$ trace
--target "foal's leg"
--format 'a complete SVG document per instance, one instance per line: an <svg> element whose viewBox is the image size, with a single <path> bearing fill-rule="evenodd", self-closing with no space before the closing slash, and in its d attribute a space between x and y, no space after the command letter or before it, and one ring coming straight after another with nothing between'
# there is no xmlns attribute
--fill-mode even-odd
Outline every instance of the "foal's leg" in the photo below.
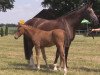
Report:
<svg viewBox="0 0 100 75"><path fill-rule="evenodd" d="M47 60L45 52L45 49L43 48L41 48L42 55L44 60L47 67L48 69L49 67L47 63Z"/></svg>
<svg viewBox="0 0 100 75"><path fill-rule="evenodd" d="M39 47L35 47L36 53L36 57L37 65L37 69L40 69L39 57L40 55L40 48Z"/></svg>
<svg viewBox="0 0 100 75"><path fill-rule="evenodd" d="M60 63L61 61L60 65L60 69L62 65L61 63L62 63L63 60L63 64L64 74L65 75L67 74L67 70L65 61L65 57L64 48L62 44L59 49L60 56L61 60Z"/></svg>
<svg viewBox="0 0 100 75"><path fill-rule="evenodd" d="M57 63L59 56L59 52L58 48L57 48L55 61L54 62L54 70L57 70Z"/></svg>

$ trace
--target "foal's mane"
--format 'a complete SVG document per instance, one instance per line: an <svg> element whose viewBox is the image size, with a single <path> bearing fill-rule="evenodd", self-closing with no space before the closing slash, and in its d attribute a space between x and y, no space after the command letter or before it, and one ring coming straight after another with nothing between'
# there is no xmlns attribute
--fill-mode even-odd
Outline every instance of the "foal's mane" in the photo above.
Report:
<svg viewBox="0 0 100 75"><path fill-rule="evenodd" d="M21 25L21 27L25 28L23 29L35 30L41 30L36 28L35 28L29 25L23 24L25 25Z"/></svg>

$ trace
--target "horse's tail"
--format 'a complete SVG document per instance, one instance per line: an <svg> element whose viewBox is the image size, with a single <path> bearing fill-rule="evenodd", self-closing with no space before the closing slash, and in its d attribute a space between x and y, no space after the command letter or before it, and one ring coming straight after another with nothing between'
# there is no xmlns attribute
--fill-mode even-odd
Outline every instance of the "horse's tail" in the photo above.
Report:
<svg viewBox="0 0 100 75"><path fill-rule="evenodd" d="M33 45L31 40L30 42L30 39L26 36L24 34L24 39L23 37L24 41L24 48L25 58L28 60L30 60L31 55L33 54L32 50L33 46L31 45Z"/></svg>

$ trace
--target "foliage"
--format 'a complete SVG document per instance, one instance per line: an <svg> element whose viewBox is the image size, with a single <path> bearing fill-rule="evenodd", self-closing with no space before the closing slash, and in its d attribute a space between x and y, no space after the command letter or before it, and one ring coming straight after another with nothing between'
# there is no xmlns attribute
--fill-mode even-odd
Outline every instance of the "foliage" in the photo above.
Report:
<svg viewBox="0 0 100 75"><path fill-rule="evenodd" d="M6 12L5 11L8 9L10 9L14 7L14 5L13 4L15 0L0 0L0 11Z"/></svg>
<svg viewBox="0 0 100 75"><path fill-rule="evenodd" d="M42 3L43 6L45 7L49 7L51 9L58 10L61 14L61 12L64 13L67 11L71 11L70 10L75 8L77 5L78 7L78 5L80 2L80 0L44 0Z"/></svg>
<svg viewBox="0 0 100 75"><path fill-rule="evenodd" d="M100 0L96 0L96 1L93 6L93 7L95 10L95 11L100 13Z"/></svg>
<svg viewBox="0 0 100 75"><path fill-rule="evenodd" d="M44 0L42 3L42 4L44 7L48 7L50 9L58 10L60 14L64 14L69 11L76 8L77 7L83 3L87 3L90 2L94 3L94 6L92 6L96 9L94 10L100 10L99 7L100 9L100 0Z"/></svg>
<svg viewBox="0 0 100 75"><path fill-rule="evenodd" d="M12 27L16 27L16 24L10 23L12 24L2 24L4 23L0 24L0 27L5 26Z"/></svg>

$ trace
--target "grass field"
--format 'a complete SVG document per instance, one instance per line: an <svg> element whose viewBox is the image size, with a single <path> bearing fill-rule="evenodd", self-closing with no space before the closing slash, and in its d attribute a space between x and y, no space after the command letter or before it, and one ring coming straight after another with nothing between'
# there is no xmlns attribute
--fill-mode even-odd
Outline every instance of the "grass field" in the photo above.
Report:
<svg viewBox="0 0 100 75"><path fill-rule="evenodd" d="M94 41L91 37L86 37L78 35L74 38L76 39L73 41L69 51L68 62L68 74L66 75L100 75L100 37L95 37ZM28 68L27 63L27 61L25 60L23 48L23 42L22 37L17 40L16 41L13 37L13 35L7 35L9 36L0 37L0 75L61 75L64 73L57 71L55 72L51 70L47 71L44 67L45 64L42 58L43 57L39 57L41 58L40 62L42 66L40 67L43 68L39 71L33 70ZM53 47L47 48L46 47L46 51L48 63L49 64L51 65L52 68L53 64L52 66L55 57L55 53L56 49L54 45ZM35 58L35 51L34 53L34 60Z"/></svg>

